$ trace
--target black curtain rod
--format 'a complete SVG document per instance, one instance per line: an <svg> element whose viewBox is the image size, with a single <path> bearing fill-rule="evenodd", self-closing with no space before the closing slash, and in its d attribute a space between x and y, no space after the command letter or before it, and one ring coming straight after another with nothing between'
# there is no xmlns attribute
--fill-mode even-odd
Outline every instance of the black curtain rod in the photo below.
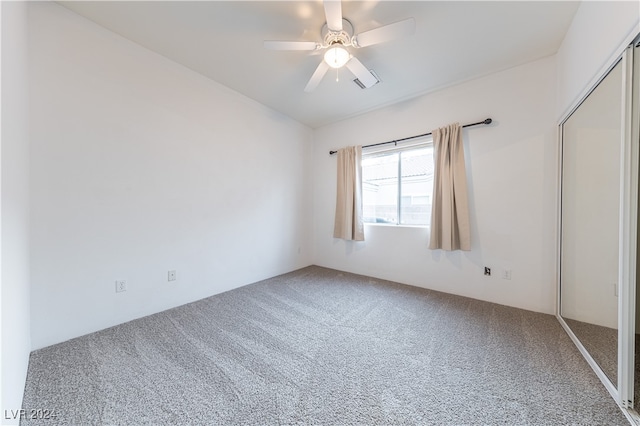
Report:
<svg viewBox="0 0 640 426"><path fill-rule="evenodd" d="M432 135L432 132L423 134L390 141L372 144L363 146L363 148L367 148L377 146L393 143L396 144L400 142L408 140L427 136ZM487 125L493 122L491 118L488 118L484 120L479 122L467 124L461 127L464 128L483 124ZM338 152L336 151L330 151L330 156Z"/></svg>

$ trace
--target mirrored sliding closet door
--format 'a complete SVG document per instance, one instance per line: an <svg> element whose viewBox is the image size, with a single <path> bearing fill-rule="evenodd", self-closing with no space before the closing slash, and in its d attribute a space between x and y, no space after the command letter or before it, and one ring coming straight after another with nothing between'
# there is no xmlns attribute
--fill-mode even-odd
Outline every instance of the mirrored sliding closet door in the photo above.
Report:
<svg viewBox="0 0 640 426"><path fill-rule="evenodd" d="M633 409L636 283L638 164L637 102L640 50L633 43L610 68L594 88L561 124L560 269L559 312L561 322L585 357L614 397L624 407Z"/></svg>

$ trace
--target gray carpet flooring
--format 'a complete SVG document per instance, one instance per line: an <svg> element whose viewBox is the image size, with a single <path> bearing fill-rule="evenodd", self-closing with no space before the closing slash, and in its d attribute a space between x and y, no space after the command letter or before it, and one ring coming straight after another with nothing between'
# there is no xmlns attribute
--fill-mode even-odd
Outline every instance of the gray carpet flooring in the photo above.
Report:
<svg viewBox="0 0 640 426"><path fill-rule="evenodd" d="M33 352L31 356L23 408L56 410L55 421L26 421L22 424L170 425L281 424L378 425L626 425L625 417L555 319L551 316L312 266Z"/></svg>
<svg viewBox="0 0 640 426"><path fill-rule="evenodd" d="M565 318L565 320L576 336L598 364L613 384L617 386L617 350L618 330ZM640 403L640 334L635 334L635 347L634 400L636 404Z"/></svg>
<svg viewBox="0 0 640 426"><path fill-rule="evenodd" d="M564 318L566 322L585 348L600 367L612 383L617 386L618 350L618 330L610 328L566 318Z"/></svg>

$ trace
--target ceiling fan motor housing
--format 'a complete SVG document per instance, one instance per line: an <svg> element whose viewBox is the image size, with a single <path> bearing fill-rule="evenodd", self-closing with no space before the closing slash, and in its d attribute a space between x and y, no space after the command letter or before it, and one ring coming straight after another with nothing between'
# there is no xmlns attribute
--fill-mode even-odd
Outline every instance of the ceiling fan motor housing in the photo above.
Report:
<svg viewBox="0 0 640 426"><path fill-rule="evenodd" d="M333 31L329 29L326 23L323 25L321 32L324 42L323 47L328 47L334 44L338 43L344 46L349 46L353 45L352 43L353 31L353 27L349 20L342 18L343 27L341 31Z"/></svg>

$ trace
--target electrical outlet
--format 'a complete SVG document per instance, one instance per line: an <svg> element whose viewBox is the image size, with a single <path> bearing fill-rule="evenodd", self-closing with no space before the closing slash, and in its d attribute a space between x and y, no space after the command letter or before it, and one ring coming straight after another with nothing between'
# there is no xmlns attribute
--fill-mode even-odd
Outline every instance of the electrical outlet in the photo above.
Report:
<svg viewBox="0 0 640 426"><path fill-rule="evenodd" d="M171 270L169 271L168 272L168 281L176 281L177 277L177 275L176 270Z"/></svg>
<svg viewBox="0 0 640 426"><path fill-rule="evenodd" d="M484 275L487 276L491 276L491 268L486 266L484 268Z"/></svg>
<svg viewBox="0 0 640 426"><path fill-rule="evenodd" d="M502 279L509 280L511 280L511 270L509 269L504 269L502 272Z"/></svg>
<svg viewBox="0 0 640 426"><path fill-rule="evenodd" d="M125 280L119 280L115 281L115 289L117 293L126 291L127 289L127 284Z"/></svg>

